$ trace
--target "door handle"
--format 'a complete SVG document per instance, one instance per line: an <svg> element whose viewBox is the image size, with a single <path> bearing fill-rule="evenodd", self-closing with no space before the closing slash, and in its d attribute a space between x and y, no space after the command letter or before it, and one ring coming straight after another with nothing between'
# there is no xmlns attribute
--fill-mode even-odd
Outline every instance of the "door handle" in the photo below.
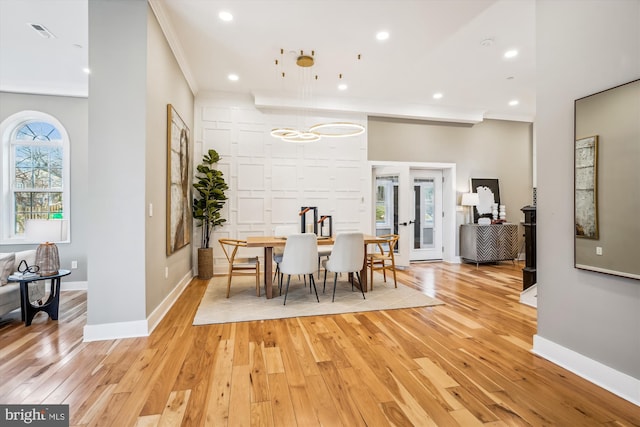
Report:
<svg viewBox="0 0 640 427"><path fill-rule="evenodd" d="M397 225L406 226L409 224L406 222L401 222L403 223L400 223Z"/></svg>
<svg viewBox="0 0 640 427"><path fill-rule="evenodd" d="M409 224L415 224L415 220L411 220L413 221L409 221Z"/></svg>

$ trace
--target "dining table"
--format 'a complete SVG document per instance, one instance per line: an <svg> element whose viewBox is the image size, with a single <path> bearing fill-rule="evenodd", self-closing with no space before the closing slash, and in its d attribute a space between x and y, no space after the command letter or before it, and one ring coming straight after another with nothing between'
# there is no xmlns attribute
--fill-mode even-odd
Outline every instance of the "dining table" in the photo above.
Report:
<svg viewBox="0 0 640 427"><path fill-rule="evenodd" d="M284 247L286 243L286 237L272 236L250 236L246 238L247 247L260 247L264 248L264 286L266 298L269 299L273 298L273 266L272 268L273 250L276 247ZM375 236L364 234L364 253L363 266L360 272L360 284L357 282L353 283L360 289L361 284L363 292L368 292L367 265L367 248L369 244L376 244L385 240ZM334 237L318 236L318 245L332 245L336 242Z"/></svg>

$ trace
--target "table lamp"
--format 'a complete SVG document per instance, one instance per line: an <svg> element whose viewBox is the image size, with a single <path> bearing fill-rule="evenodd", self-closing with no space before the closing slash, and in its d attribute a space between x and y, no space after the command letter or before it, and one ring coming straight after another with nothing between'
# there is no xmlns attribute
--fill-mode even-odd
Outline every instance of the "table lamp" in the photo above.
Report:
<svg viewBox="0 0 640 427"><path fill-rule="evenodd" d="M38 272L40 276L53 276L57 274L60 267L58 249L54 242L59 242L66 239L67 235L67 220L62 220L28 219L25 224L25 236L29 241L42 242L36 250L36 254L35 263L39 268Z"/></svg>
<svg viewBox="0 0 640 427"><path fill-rule="evenodd" d="M479 195L476 193L464 193L462 195L461 206L468 206L469 214L469 218L468 223L474 223L473 216L473 207L479 205Z"/></svg>

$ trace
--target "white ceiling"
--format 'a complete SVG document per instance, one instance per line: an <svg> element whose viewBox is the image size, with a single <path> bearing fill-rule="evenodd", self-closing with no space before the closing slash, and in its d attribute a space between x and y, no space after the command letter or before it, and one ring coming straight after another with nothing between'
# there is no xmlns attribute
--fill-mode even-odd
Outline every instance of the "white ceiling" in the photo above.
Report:
<svg viewBox="0 0 640 427"><path fill-rule="evenodd" d="M309 102L313 107L331 110L363 112L374 115L474 122L486 118L533 121L535 114L535 0L279 0L149 0L164 30L194 93L217 91L251 93L259 107L278 108ZM0 0L0 90L82 96L87 94L87 77L82 70L88 63L87 1L81 0ZM305 69L295 66L295 60L301 50L308 54L314 50L315 66ZM45 40L26 24L37 23L48 28L57 38ZM217 18L220 10L230 11L235 17L230 23ZM384 42L376 41L375 35L378 30L387 30L391 36ZM509 49L518 49L519 55L513 59L505 59L502 54ZM349 88L345 91L338 91L339 73ZM226 78L232 72L240 79L234 83ZM444 94L441 100L432 99L435 92ZM510 100L519 100L518 106L508 106ZM482 42L488 39L492 42L486 47Z"/></svg>

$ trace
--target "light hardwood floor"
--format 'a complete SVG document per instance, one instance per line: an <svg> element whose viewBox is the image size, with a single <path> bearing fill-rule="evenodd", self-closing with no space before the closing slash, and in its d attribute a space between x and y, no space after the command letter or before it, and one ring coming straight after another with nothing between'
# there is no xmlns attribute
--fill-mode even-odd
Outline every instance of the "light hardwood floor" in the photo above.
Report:
<svg viewBox="0 0 640 427"><path fill-rule="evenodd" d="M28 328L15 319L0 326L0 403L70 404L71 426L297 426L512 426L640 426L640 408L530 353L536 328L536 311L518 302L523 265L504 263L484 266L423 263L399 274L400 282L445 301L443 306L207 326L190 325L207 282L195 279L150 337L89 343L82 343L82 329L86 320L86 295L82 292L63 292L59 322L51 321L41 312Z"/></svg>

